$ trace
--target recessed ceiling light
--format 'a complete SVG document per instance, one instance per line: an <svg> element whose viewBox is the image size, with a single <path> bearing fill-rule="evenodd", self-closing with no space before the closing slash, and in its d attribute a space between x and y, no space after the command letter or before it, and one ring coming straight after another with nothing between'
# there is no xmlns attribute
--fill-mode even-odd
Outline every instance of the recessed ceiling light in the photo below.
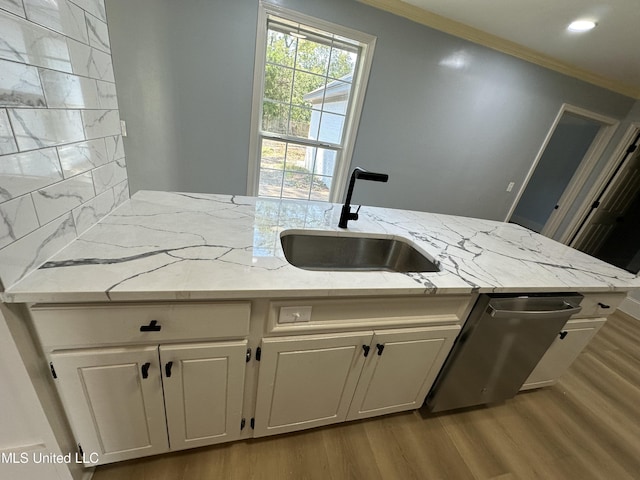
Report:
<svg viewBox="0 0 640 480"><path fill-rule="evenodd" d="M585 32L591 30L597 26L595 22L588 20L578 20L571 23L567 28L570 32Z"/></svg>

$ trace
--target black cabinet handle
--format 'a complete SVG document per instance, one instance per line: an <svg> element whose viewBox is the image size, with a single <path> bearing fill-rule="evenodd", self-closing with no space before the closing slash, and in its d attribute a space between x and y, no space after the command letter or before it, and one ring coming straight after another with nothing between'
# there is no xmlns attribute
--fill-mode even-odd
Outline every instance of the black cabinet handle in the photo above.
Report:
<svg viewBox="0 0 640 480"><path fill-rule="evenodd" d="M148 371L150 367L151 364L148 362L144 364L143 364L141 368L142 378L144 379L148 378Z"/></svg>
<svg viewBox="0 0 640 480"><path fill-rule="evenodd" d="M159 331L161 330L161 325L157 325L157 320L151 320L149 324L150 325L144 325L140 327L140 331L142 332Z"/></svg>
<svg viewBox="0 0 640 480"><path fill-rule="evenodd" d="M364 352L364 357L367 357L369 353L370 350L370 346L368 345L362 345L362 348Z"/></svg>
<svg viewBox="0 0 640 480"><path fill-rule="evenodd" d="M383 351L385 347L385 345L383 344L377 344L376 347L378 351L378 356L381 356Z"/></svg>
<svg viewBox="0 0 640 480"><path fill-rule="evenodd" d="M171 377L171 372L173 364L173 361L170 361L166 363L165 368L165 373L167 378L170 377Z"/></svg>
<svg viewBox="0 0 640 480"><path fill-rule="evenodd" d="M600 308L605 309L609 309L610 307L610 306L601 302L599 302L598 305Z"/></svg>
<svg viewBox="0 0 640 480"><path fill-rule="evenodd" d="M568 331L561 331L559 335L559 336L561 340L565 338L568 334Z"/></svg>

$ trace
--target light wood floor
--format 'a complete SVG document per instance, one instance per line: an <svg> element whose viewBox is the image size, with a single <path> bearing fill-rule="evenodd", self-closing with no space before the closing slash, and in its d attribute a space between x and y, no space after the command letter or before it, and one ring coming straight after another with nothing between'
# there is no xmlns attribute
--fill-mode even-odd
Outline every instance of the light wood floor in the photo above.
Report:
<svg viewBox="0 0 640 480"><path fill-rule="evenodd" d="M618 312L612 317L557 385L520 394L515 398L497 406L433 415L423 410L344 424L293 434L240 442L98 467L93 480L123 480L330 479L430 479L551 479L605 479L609 480L640 479L640 322Z"/></svg>

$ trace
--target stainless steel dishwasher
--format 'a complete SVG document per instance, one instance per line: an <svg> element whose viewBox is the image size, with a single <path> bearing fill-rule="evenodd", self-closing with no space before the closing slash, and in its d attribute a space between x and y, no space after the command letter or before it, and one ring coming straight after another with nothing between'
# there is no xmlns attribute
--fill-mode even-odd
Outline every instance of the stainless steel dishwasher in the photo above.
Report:
<svg viewBox="0 0 640 480"><path fill-rule="evenodd" d="M526 379L530 374L569 318L581 310L582 295L575 293L561 294L501 295L480 295L434 384L426 400L428 410L435 412L496 402L511 398L516 395Z"/></svg>

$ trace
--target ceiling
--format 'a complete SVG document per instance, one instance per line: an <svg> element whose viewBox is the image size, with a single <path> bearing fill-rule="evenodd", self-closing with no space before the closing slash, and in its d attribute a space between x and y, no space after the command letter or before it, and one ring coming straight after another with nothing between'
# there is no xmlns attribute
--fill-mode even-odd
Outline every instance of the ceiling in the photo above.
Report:
<svg viewBox="0 0 640 480"><path fill-rule="evenodd" d="M430 26L519 57L630 96L640 99L640 0L634 0L384 0L359 0L365 3L401 15ZM576 19L590 19L597 23L596 29L580 35L566 31L567 24Z"/></svg>

